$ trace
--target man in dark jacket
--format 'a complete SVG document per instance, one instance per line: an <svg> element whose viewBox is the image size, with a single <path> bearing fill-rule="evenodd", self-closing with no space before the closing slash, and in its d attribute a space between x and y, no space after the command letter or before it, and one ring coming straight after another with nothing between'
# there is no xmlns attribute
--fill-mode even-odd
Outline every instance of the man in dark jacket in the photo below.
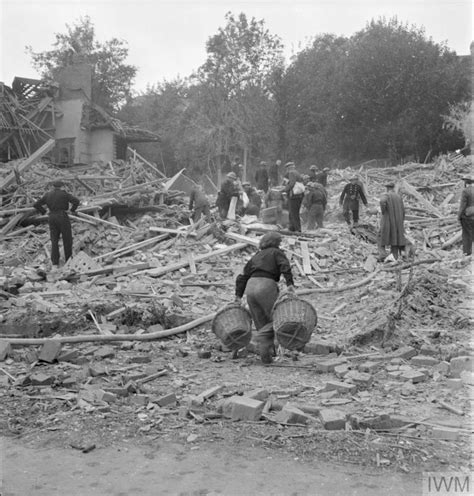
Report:
<svg viewBox="0 0 474 496"><path fill-rule="evenodd" d="M250 215L254 215L258 217L260 215L260 211L262 204L262 199L256 189L248 182L244 182L242 185L243 190L246 194L248 198L249 202L247 206L243 210L245 214Z"/></svg>
<svg viewBox="0 0 474 496"><path fill-rule="evenodd" d="M341 194L339 202L343 209L343 215L348 225L351 225L351 212L352 214L353 224L356 225L359 220L359 200L363 200L362 201L366 207L368 203L362 187L358 183L358 179L356 175L350 179L350 183L346 184Z"/></svg>
<svg viewBox="0 0 474 496"><path fill-rule="evenodd" d="M54 266L58 266L60 257L59 250L59 240L62 236L65 259L66 262L72 255L72 246L73 244L72 231L69 217L67 212L71 203L71 213L75 212L80 203L78 199L61 188L65 185L60 181L56 181L52 183L54 189L46 194L34 204L34 208L42 214L47 213L43 205L47 206L49 211L48 220L50 230L51 248L51 261Z"/></svg>
<svg viewBox="0 0 474 496"><path fill-rule="evenodd" d="M189 209L193 214L193 221L198 222L203 214L206 218L206 222L211 222L210 211L210 206L209 201L205 193L203 185L200 182L193 187L190 194Z"/></svg>
<svg viewBox="0 0 474 496"><path fill-rule="evenodd" d="M269 180L272 186L275 187L279 185L279 169L281 165L281 160L276 160L275 163L270 166L269 173Z"/></svg>
<svg viewBox="0 0 474 496"><path fill-rule="evenodd" d="M259 167L256 172L255 176L256 186L257 184L257 189L262 190L266 193L268 191L269 183L269 175L267 169L267 163L263 161L261 161Z"/></svg>
<svg viewBox="0 0 474 496"><path fill-rule="evenodd" d="M327 167L326 167L321 170L321 171L317 173L316 178L316 182L320 183L322 186L326 188L327 186L327 181L328 173L330 169Z"/></svg>
<svg viewBox="0 0 474 496"><path fill-rule="evenodd" d="M395 184L391 182L385 185L387 190L380 200L381 217L380 232L380 245L384 247L390 244L392 256L397 260L401 252L405 248L406 242L404 227L404 223L405 213L403 201L400 195L395 192Z"/></svg>
<svg viewBox="0 0 474 496"><path fill-rule="evenodd" d="M474 176L467 176L463 178L465 187L461 194L460 205L458 213L458 219L461 223L462 231L463 253L466 255L472 255L472 244L474 240Z"/></svg>
<svg viewBox="0 0 474 496"><path fill-rule="evenodd" d="M285 165L287 172L285 176L286 183L284 189L288 197L289 225L289 230L295 232L301 232L301 227L300 210L304 195L304 189L303 178L296 169L294 162L289 162Z"/></svg>
<svg viewBox="0 0 474 496"><path fill-rule="evenodd" d="M307 185L307 191L304 197L303 204L309 214L307 216L308 220L307 230L314 230L317 224L318 227L322 228L325 209L327 204L327 194L323 186L315 182L309 182Z"/></svg>
<svg viewBox="0 0 474 496"><path fill-rule="evenodd" d="M238 199L240 193L237 181L237 175L233 172L229 172L224 180L221 185L221 188L218 194L216 204L219 210L219 213L222 219L226 219L229 210L230 204L232 197L237 197Z"/></svg>

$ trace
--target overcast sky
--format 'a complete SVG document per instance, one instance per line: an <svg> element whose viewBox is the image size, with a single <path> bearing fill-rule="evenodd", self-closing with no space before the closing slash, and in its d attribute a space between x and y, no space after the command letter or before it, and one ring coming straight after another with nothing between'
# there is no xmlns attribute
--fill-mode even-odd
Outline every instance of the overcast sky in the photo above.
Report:
<svg viewBox="0 0 474 496"><path fill-rule="evenodd" d="M205 61L205 43L224 23L225 12L232 11L235 15L243 11L248 16L263 19L271 33L280 36L284 44L287 58L304 47L311 38L318 34L329 33L349 36L363 28L373 18L397 16L399 20L425 28L426 34L436 42L444 42L460 55L468 54L472 38L472 0L266 0L246 1L208 0L34 0L0 0L0 80L10 85L15 76L38 77L30 63L30 58L25 52L25 46L31 45L36 52L50 49L54 39L54 33L65 32L65 23L72 24L82 16L89 15L95 26L97 40L102 41L115 37L126 40L130 46L128 62L139 67L134 89L143 91L147 85L179 76L185 77Z"/></svg>

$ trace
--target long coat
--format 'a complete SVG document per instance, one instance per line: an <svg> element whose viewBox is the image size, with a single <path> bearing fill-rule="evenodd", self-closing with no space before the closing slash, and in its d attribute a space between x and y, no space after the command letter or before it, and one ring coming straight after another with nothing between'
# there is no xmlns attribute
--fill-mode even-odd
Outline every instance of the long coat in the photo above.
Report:
<svg viewBox="0 0 474 496"><path fill-rule="evenodd" d="M383 246L406 246L406 240L404 230L404 223L405 213L403 201L400 195L392 191L390 191L382 196L380 200L380 205L382 216L380 230L380 244Z"/></svg>

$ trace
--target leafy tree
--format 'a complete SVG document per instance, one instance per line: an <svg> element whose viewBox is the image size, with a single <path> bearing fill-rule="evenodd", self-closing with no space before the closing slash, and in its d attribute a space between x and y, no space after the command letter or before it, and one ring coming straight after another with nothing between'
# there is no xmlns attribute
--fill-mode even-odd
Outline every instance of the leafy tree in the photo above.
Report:
<svg viewBox="0 0 474 496"><path fill-rule="evenodd" d="M225 27L219 29L217 34L209 38L206 45L207 55L206 61L198 70L196 78L201 87L201 112L205 114L209 125L208 132L215 144L214 154L217 158L234 154L240 155L245 150L255 157L263 157L272 146L275 135L275 103L271 100L272 79L275 71L283 65L282 46L280 39L269 32L266 28L263 20L258 21L254 18L248 20L244 12L235 17L230 11L225 17L226 21Z"/></svg>
<svg viewBox="0 0 474 496"><path fill-rule="evenodd" d="M100 44L95 38L95 31L94 26L90 18L86 16L73 25L66 24L66 33L56 33L53 49L42 52L34 52L31 46L26 48L31 56L33 67L38 70L42 77L53 79L62 68L78 63L87 63L92 65L93 69L92 96L94 101L109 110L117 110L131 95L132 83L137 71L136 67L125 63L128 53L128 47L125 41L114 38Z"/></svg>

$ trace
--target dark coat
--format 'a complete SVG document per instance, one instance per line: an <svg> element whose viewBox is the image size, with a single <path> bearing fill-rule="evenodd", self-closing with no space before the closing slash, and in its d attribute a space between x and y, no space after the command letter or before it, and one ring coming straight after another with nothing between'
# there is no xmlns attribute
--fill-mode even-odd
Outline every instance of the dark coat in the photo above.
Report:
<svg viewBox="0 0 474 496"><path fill-rule="evenodd" d="M406 246L406 240L404 230L404 223L405 213L403 201L400 195L399 195L393 191L390 191L382 196L380 200L380 205L382 216L380 230L380 244L383 246Z"/></svg>

